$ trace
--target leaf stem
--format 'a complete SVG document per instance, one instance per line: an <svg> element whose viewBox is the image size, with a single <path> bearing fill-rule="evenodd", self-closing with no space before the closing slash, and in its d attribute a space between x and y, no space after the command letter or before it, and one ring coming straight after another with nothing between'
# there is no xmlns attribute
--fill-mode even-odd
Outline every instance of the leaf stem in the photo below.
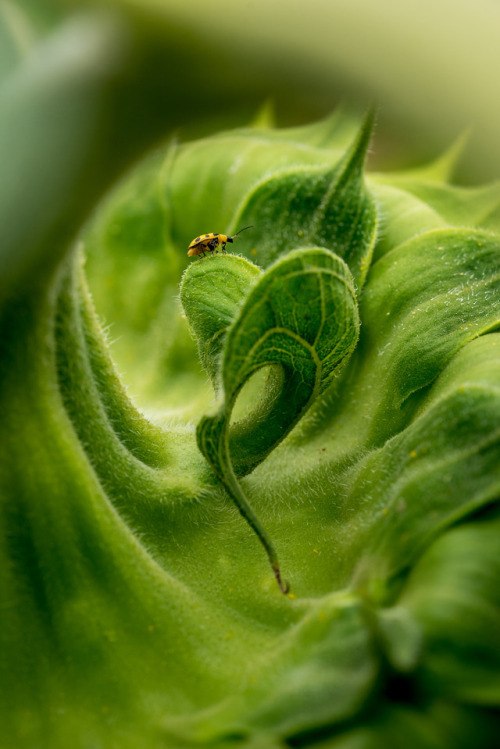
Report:
<svg viewBox="0 0 500 749"><path fill-rule="evenodd" d="M225 456L225 474L222 480L234 501L240 513L253 530L259 539L267 554L272 569L280 589L283 594L287 594L290 589L288 581L282 579L278 557L276 551L272 542L257 516L247 500L243 491L233 471L228 448L226 443Z"/></svg>

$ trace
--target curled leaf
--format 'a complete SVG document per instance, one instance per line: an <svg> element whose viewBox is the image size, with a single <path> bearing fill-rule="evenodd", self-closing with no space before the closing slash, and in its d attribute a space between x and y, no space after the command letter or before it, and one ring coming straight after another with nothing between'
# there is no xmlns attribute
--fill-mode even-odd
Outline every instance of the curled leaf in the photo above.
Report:
<svg viewBox="0 0 500 749"><path fill-rule="evenodd" d="M241 257L230 256L226 257L209 258L209 263L193 262L183 277L180 289L180 299L185 313L197 340L200 359L215 387L217 386L218 368L225 332L232 322L244 300L253 282L261 275L261 269Z"/></svg>
<svg viewBox="0 0 500 749"><path fill-rule="evenodd" d="M359 334L359 319L353 281L349 269L341 259L321 248L294 250L263 274L251 290L227 334L221 368L223 395L216 414L202 418L197 429L198 445L236 503L241 513L258 535L266 550L279 583L282 588L276 551L245 497L235 475L247 474L280 443L319 395L328 388L340 366L352 352ZM244 384L261 367L277 365L282 369L281 386L272 389L260 406L258 419L250 419L231 434L229 424L235 401ZM238 258L234 263L241 266Z"/></svg>

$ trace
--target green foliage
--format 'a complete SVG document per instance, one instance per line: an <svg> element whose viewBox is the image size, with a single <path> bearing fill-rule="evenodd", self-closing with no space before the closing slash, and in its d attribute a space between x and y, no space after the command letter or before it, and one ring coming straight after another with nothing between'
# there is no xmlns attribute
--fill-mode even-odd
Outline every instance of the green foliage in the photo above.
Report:
<svg viewBox="0 0 500 749"><path fill-rule="evenodd" d="M224 338L220 377L224 396L217 413L202 420L198 426L197 437L199 447L265 547L281 588L286 592L280 577L278 560L273 546L245 498L234 473L245 475L253 470L285 437L317 398L328 388L338 368L354 348L359 334L359 319L352 277L346 264L331 252L313 248L291 251L256 280ZM235 271L248 280L247 264L237 258L220 260L215 274L204 267L202 271L186 272L180 298L196 320L200 339L210 346L207 357L214 369L221 347L220 342L227 326L227 278L234 278ZM281 365L279 381L265 383L269 394L231 440L229 434L229 421L238 394L247 380L262 367ZM196 281L209 275L213 297L207 301L206 285L202 279L200 295ZM212 316L222 307L224 311L214 332ZM206 327L202 325L205 309L214 302ZM234 294L229 286L229 302L234 307Z"/></svg>
<svg viewBox="0 0 500 749"><path fill-rule="evenodd" d="M121 143L75 113L53 129L53 115L67 111L85 94L89 110L106 119L117 103L113 65L106 69L111 39L96 40L102 72L89 75L78 58L54 81L44 63L24 70L18 87L2 89L1 153L5 154L1 209L0 578L2 625L0 629L0 743L7 747L214 747L280 749L287 747L490 747L497 732L500 695L498 562L500 474L500 236L499 187L456 189L441 174L446 160L419 172L372 176L362 173L373 117L356 126L341 112L311 127L278 130L264 124L157 150L130 172L104 201L100 193L120 168ZM234 230L253 223L234 248L243 253L187 260L187 245L199 232ZM50 101L38 94L37 82L46 75L52 82ZM88 165L89 154L105 154L100 175ZM290 594L281 595L274 576L290 582ZM118 341L109 344L96 309ZM93 215L73 241L93 205ZM123 381L138 394L136 405ZM31 190L20 188L32 173Z"/></svg>

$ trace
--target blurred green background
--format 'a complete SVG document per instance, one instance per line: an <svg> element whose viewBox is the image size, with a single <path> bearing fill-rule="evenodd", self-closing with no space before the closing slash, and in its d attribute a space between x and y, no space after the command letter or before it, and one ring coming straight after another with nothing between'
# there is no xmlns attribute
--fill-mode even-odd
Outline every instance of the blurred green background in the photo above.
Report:
<svg viewBox="0 0 500 749"><path fill-rule="evenodd" d="M374 165L394 166L417 163L445 149L457 136L470 128L470 140L458 175L461 180L474 182L496 177L500 171L500 156L496 141L500 123L500 100L497 94L497 72L500 67L500 5L493 0L377 0L238 0L116 0L112 2L84 2L76 0L0 0L3 31L0 40L0 63L4 71L12 70L38 41L72 16L90 12L95 26L104 23L103 8L112 11L124 37L131 36L141 40L136 50L150 50L149 68L140 72L141 60L136 59L130 86L142 84L164 102L137 110L131 116L152 118L158 127L149 127L147 140L179 127L181 138L247 122L264 100L272 100L280 126L309 121L329 112L341 101L356 109L375 99L380 105Z"/></svg>

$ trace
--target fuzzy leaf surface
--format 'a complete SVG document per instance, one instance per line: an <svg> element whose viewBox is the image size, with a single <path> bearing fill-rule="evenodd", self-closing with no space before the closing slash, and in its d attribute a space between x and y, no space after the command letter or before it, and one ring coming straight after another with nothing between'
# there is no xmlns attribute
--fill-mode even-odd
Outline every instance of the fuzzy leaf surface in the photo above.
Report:
<svg viewBox="0 0 500 749"><path fill-rule="evenodd" d="M245 128L180 145L166 144L138 165L103 202L101 196L146 137L130 113L159 92L141 86L131 101L130 74L114 32L93 35L86 26L94 55L81 54L67 41L26 64L14 88L2 88L1 175L0 419L0 728L3 745L20 749L73 747L279 749L285 746L382 747L404 743L416 749L489 746L499 730L498 545L500 377L498 187L455 189L434 173L362 176L370 128L340 114L306 129ZM192 263L180 288L188 322L181 316L177 295L189 242L202 231L234 231L255 222L237 247L246 257L216 256ZM255 536L230 501L233 477L279 551L284 576L294 584L291 596L281 595ZM244 416L236 416L239 400L263 367L270 371ZM93 212L80 238L88 262L71 241ZM188 59L178 86L191 91ZM216 385L216 415L204 418ZM213 94L199 91L198 107ZM377 238L376 204L383 221ZM116 123L111 133L95 123Z"/></svg>

